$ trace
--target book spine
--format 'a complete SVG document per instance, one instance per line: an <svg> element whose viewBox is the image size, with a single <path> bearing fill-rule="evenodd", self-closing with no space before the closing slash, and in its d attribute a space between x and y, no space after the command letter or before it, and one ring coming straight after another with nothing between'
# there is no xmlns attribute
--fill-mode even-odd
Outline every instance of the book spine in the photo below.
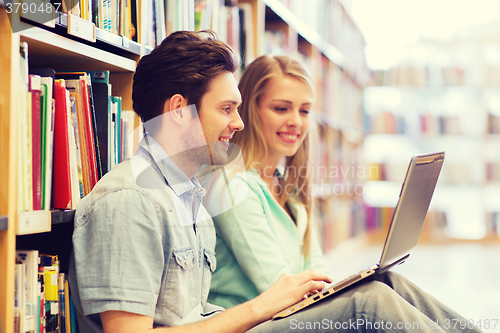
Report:
<svg viewBox="0 0 500 333"><path fill-rule="evenodd" d="M103 174L100 149L99 144L97 127L96 112L94 104L94 99L92 87L90 79L90 75L86 75L86 79L88 91L90 112L92 125L92 135L94 140L95 152L96 161L97 175L97 180L102 179Z"/></svg>
<svg viewBox="0 0 500 333"><path fill-rule="evenodd" d="M92 189L98 181L97 168L95 147L91 114L89 103L89 95L88 91L87 82L85 76L81 76L80 78L82 93L83 108L85 120L85 133L87 141L87 154L89 158L90 172L90 184Z"/></svg>
<svg viewBox="0 0 500 333"><path fill-rule="evenodd" d="M54 149L53 168L54 172L53 183L53 200L55 209L71 209L72 205L70 162L70 156L68 136L68 125L65 80L55 80L55 94Z"/></svg>
<svg viewBox="0 0 500 333"><path fill-rule="evenodd" d="M29 90L31 94L31 127L32 137L31 141L32 145L32 179L33 201L33 210L42 210L42 195L41 160L41 103L40 105L41 85L40 76L36 75L29 75Z"/></svg>
<svg viewBox="0 0 500 333"><path fill-rule="evenodd" d="M70 94L68 90L66 90L66 104L67 108L66 113L66 117L68 129L67 137L69 148L69 166L71 186L71 209L75 209L80 199L80 186L78 172L77 153L77 149L74 130L72 124L71 115Z"/></svg>

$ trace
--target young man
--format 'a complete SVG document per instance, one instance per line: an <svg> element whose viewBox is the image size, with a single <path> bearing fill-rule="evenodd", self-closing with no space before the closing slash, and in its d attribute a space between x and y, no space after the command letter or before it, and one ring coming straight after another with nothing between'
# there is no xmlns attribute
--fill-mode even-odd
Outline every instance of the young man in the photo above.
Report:
<svg viewBox="0 0 500 333"><path fill-rule="evenodd" d="M145 124L146 133L135 156L117 166L102 178L90 195L83 199L76 212L74 236L74 262L70 267L71 286L78 311L78 322L82 332L144 332L157 326L177 326L192 324L175 329L196 332L242 332L271 317L274 313L295 302L310 291L321 289L329 278L323 274L311 271L297 276L283 276L267 294L238 308L227 311L206 303L210 284L211 273L215 268L215 231L211 220L201 203L204 190L193 176L203 164L224 164L227 158L227 143L235 131L240 131L244 126L237 112L241 99L233 74L239 64L231 48L209 34L186 32L180 32L172 35L150 54L141 59L134 77L133 94L134 108Z"/></svg>
<svg viewBox="0 0 500 333"><path fill-rule="evenodd" d="M215 231L210 217L201 203L205 191L194 176L203 164L216 165L226 163L228 142L235 131L241 131L244 127L237 110L241 97L232 73L238 68L237 58L229 46L219 41L211 33L178 32L169 36L149 55L142 58L137 67L133 85L134 110L143 120L146 132L134 157L118 165L101 179L90 194L81 201L75 214L74 255L70 267L70 283L76 307L80 332L145 332L149 331L182 332L267 332L311 331L311 324L316 332L333 331L339 327L354 331L384 331L389 321L398 332L443 332L438 326L428 327L430 318L441 318L442 311L434 301L421 301L420 294L409 286L374 281L348 291L333 299L300 312L284 320L270 321L272 315L302 299L305 295L321 290L331 278L321 273L310 270L294 275L282 275L269 289L252 300L227 310L207 303L211 274L215 269ZM396 293L397 288L407 292L407 298L416 306L425 307L427 316L415 308ZM404 323L421 323L421 329L407 328Z"/></svg>

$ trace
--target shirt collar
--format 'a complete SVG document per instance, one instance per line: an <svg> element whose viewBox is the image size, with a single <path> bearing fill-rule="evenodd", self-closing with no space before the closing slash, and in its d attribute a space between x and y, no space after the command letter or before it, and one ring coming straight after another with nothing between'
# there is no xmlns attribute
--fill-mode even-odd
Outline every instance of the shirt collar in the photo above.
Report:
<svg viewBox="0 0 500 333"><path fill-rule="evenodd" d="M180 196L188 192L193 192L198 195L203 196L206 192L195 177L189 179L185 174L169 156L156 140L146 132L139 145L141 147L148 151L160 171L167 181L169 185L177 196Z"/></svg>

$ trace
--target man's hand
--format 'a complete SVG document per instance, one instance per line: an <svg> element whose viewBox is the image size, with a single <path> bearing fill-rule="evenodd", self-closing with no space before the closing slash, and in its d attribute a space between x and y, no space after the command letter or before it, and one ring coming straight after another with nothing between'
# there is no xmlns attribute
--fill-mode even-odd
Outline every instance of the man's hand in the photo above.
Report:
<svg viewBox="0 0 500 333"><path fill-rule="evenodd" d="M282 274L276 282L271 285L268 289L249 303L253 303L254 313L263 321L271 319L273 315L305 298L311 293L316 293L320 291L325 287L325 282L330 283L333 281L325 274L311 269L302 272L296 275Z"/></svg>

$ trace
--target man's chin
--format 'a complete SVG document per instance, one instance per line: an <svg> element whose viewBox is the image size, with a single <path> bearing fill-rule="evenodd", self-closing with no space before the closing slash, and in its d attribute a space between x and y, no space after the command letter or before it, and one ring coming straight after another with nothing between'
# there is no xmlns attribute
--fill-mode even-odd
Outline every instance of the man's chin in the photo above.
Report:
<svg viewBox="0 0 500 333"><path fill-rule="evenodd" d="M211 160L210 164L215 165L223 165L227 163L228 161L228 153L227 151L228 147L224 144L220 142L214 142L210 144L210 156Z"/></svg>
<svg viewBox="0 0 500 333"><path fill-rule="evenodd" d="M216 153L211 155L211 164L220 166L221 165L225 165L228 161L228 157L227 153Z"/></svg>

